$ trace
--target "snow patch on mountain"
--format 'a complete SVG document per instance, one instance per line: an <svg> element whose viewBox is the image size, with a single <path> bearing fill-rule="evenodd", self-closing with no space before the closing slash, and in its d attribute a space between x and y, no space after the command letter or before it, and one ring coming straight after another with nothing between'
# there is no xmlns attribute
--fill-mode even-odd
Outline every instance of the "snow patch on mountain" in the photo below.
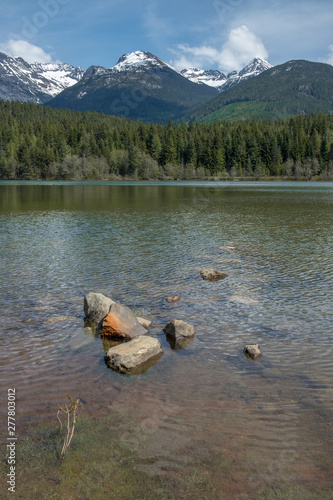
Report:
<svg viewBox="0 0 333 500"><path fill-rule="evenodd" d="M76 68L66 63L62 64L49 63L39 64L41 63L36 63L31 66L36 73L48 81L49 81L49 84L46 88L47 93L53 97L66 88L76 84L82 77L85 71L81 68Z"/></svg>
<svg viewBox="0 0 333 500"><path fill-rule="evenodd" d="M217 70L204 70L196 68L187 68L180 72L184 77L195 83L201 84L205 84L213 87L218 88L228 79L224 74Z"/></svg>

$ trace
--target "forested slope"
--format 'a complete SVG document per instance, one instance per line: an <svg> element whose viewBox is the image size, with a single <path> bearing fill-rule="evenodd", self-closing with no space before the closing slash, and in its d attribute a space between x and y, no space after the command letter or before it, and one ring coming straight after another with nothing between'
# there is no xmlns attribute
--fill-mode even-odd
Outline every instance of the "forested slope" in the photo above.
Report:
<svg viewBox="0 0 333 500"><path fill-rule="evenodd" d="M144 179L169 179L219 177L261 178L274 176L310 179L314 177L327 178L333 175L333 116L322 114L297 117L275 121L215 122L211 124L191 123L175 124L171 122L167 125L145 123L97 113L53 109L39 105L0 101L0 179L113 179L122 177Z"/></svg>

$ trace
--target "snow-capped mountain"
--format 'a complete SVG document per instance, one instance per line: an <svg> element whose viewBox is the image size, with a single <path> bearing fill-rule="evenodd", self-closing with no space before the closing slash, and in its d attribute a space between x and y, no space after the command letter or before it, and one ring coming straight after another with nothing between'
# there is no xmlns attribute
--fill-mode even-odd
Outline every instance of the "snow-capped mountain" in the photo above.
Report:
<svg viewBox="0 0 333 500"><path fill-rule="evenodd" d="M74 67L68 64L45 63L43 64L39 63L29 64L21 58L11 57L0 52L0 98L7 100L18 100L24 102L43 103L58 94L66 88L78 82L82 77L84 73L83 69Z"/></svg>
<svg viewBox="0 0 333 500"><path fill-rule="evenodd" d="M243 81L255 76L272 67L266 60L256 58L239 72L235 71L227 75L217 70L202 70L195 68L190 68L180 72L151 53L140 50L122 55L113 67L90 66L86 71L68 64L42 63L29 64L21 58L16 58L0 53L0 99L47 104L53 107L69 108L82 111L89 110L125 116L146 121L167 122L171 119L179 119L190 110L201 106L222 92Z"/></svg>
<svg viewBox="0 0 333 500"><path fill-rule="evenodd" d="M227 80L227 76L223 73L217 70L204 70L196 68L188 68L180 71L182 75L190 80L195 83L201 84L205 84L219 89Z"/></svg>
<svg viewBox="0 0 333 500"><path fill-rule="evenodd" d="M198 85L185 78L176 70L151 53L144 51L136 51L131 53L123 55L113 67L107 68L96 66L89 67L79 82L73 86L66 89L48 103L52 107L68 108L83 111L90 110L124 116L145 121L167 122L171 119L178 119L187 111L215 97L219 93L215 89L207 85Z"/></svg>
<svg viewBox="0 0 333 500"><path fill-rule="evenodd" d="M214 87L220 92L222 92L243 81L258 75L264 71L273 67L270 63L260 58L255 58L239 72L234 71L225 76L225 74L217 70L202 70L194 68L185 69L180 72L183 76L196 83L205 84Z"/></svg>
<svg viewBox="0 0 333 500"><path fill-rule="evenodd" d="M162 68L164 67L168 67L176 71L176 70L156 56L150 53L145 51L140 50L131 53L125 54L119 58L118 63L111 69L114 71L133 71L137 70L141 68L154 67L158 67Z"/></svg>

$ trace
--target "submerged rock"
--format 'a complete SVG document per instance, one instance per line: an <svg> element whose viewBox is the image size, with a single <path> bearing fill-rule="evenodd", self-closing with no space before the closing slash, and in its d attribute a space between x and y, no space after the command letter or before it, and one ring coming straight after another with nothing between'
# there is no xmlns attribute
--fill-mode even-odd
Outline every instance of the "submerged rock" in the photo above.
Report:
<svg viewBox="0 0 333 500"><path fill-rule="evenodd" d="M116 303L111 299L107 297L100 293L89 292L84 298L84 311L86 319L97 324L109 313L111 306Z"/></svg>
<svg viewBox="0 0 333 500"><path fill-rule="evenodd" d="M258 300L248 297L241 295L235 294L230 297L229 296L229 301L240 304L250 306L258 306L259 304Z"/></svg>
<svg viewBox="0 0 333 500"><path fill-rule="evenodd" d="M171 296L166 299L167 302L170 303L175 303L180 301L181 297L177 295L175 296Z"/></svg>
<svg viewBox="0 0 333 500"><path fill-rule="evenodd" d="M221 246L220 249L223 250L230 251L230 252L235 250L235 247L233 246Z"/></svg>
<svg viewBox="0 0 333 500"><path fill-rule="evenodd" d="M215 281L223 279L229 276L227 273L219 271L215 269L203 269L200 273L203 279L211 281Z"/></svg>
<svg viewBox="0 0 333 500"><path fill-rule="evenodd" d="M61 316L56 316L49 318L47 321L47 323L59 322L70 321L74 319L76 320L78 319L77 317Z"/></svg>
<svg viewBox="0 0 333 500"><path fill-rule="evenodd" d="M121 304L113 303L110 310L101 323L101 335L121 340L128 341L132 339L146 334L146 330L140 323L129 308Z"/></svg>
<svg viewBox="0 0 333 500"><path fill-rule="evenodd" d="M262 355L262 353L258 344L249 344L244 347L244 354L249 358L255 360L259 359Z"/></svg>
<svg viewBox="0 0 333 500"><path fill-rule="evenodd" d="M177 341L194 337L195 333L194 327L184 321L175 319L166 325L163 330L167 336L172 338Z"/></svg>
<svg viewBox="0 0 333 500"><path fill-rule="evenodd" d="M105 356L105 361L109 367L121 373L140 373L140 371L144 371L158 361L162 355L163 351L160 343L157 339L145 336L140 336L130 341L111 348L108 351Z"/></svg>
<svg viewBox="0 0 333 500"><path fill-rule="evenodd" d="M136 318L142 327L146 329L147 330L152 324L152 322L146 319L136 316Z"/></svg>

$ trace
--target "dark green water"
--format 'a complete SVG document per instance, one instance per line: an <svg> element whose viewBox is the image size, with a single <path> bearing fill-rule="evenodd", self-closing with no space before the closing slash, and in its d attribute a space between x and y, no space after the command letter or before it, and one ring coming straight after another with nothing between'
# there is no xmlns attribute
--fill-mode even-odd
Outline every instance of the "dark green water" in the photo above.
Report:
<svg viewBox="0 0 333 500"><path fill-rule="evenodd" d="M18 467L17 498L62 498L178 499L332 498L332 398L333 394L332 303L333 254L332 237L333 185L326 183L22 183L0 182L1 297L1 412L6 415L7 387L17 388ZM133 308L144 309L144 315L154 323L148 334L159 337L165 353L157 365L137 377L119 376L106 367L103 356L107 346L83 326L83 296L90 291L100 292ZM81 398L84 403L69 457L60 465L56 460L61 442L56 415L59 403L64 404L67 393ZM195 339L186 349L172 350L161 329L173 318L189 321L196 329ZM201 279L200 269L214 267L230 274L226 280L211 283ZM264 356L257 363L244 357L243 348L247 343L259 343ZM166 296L181 295L178 304L166 304ZM3 462L2 482L8 466Z"/></svg>

